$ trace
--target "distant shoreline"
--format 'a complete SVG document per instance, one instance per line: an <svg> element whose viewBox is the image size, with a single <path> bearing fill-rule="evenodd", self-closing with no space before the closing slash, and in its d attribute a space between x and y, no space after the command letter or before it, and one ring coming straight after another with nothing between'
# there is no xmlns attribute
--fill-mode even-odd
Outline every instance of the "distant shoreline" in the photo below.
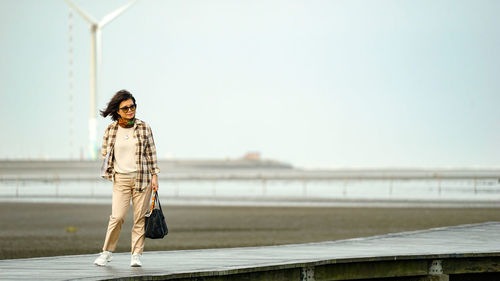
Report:
<svg viewBox="0 0 500 281"><path fill-rule="evenodd" d="M500 167L450 167L446 168L432 167L397 168L348 168L326 169L303 169L294 167L290 164L273 160L249 159L239 159L179 160L160 160L158 163L160 170L159 178L165 180L297 180L384 180L431 179L435 180L446 179L484 179L500 181ZM47 180L100 180L100 173L101 161L33 160L0 160L0 182L22 180L30 181Z"/></svg>

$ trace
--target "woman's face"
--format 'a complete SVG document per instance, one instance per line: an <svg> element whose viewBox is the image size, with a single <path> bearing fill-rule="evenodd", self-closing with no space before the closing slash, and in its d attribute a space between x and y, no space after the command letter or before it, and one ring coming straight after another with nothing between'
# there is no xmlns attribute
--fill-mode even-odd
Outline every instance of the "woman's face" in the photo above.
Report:
<svg viewBox="0 0 500 281"><path fill-rule="evenodd" d="M136 107L132 99L128 99L128 100L123 101L120 103L118 113L122 119L133 119L135 115L135 111Z"/></svg>

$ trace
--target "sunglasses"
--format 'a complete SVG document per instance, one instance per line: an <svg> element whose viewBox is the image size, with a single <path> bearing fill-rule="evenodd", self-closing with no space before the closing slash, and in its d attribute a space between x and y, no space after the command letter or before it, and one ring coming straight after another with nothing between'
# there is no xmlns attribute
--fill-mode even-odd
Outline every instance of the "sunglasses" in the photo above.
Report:
<svg viewBox="0 0 500 281"><path fill-rule="evenodd" d="M136 107L135 103L134 105L128 106L127 108L127 106L119 108L121 110L124 112L128 112L129 110L131 111L135 111Z"/></svg>

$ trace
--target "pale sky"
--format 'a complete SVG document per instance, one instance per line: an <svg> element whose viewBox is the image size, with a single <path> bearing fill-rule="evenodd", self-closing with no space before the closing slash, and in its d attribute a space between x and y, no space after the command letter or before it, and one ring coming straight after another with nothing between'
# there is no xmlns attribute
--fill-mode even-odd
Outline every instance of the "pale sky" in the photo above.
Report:
<svg viewBox="0 0 500 281"><path fill-rule="evenodd" d="M98 105L101 110L117 90L127 89L133 93L138 103L137 117L149 123L153 129L159 158L237 158L249 151L259 151L263 158L288 162L298 167L313 168L358 167L455 167L500 166L500 16L500 1L401 1L308 0L188 1L139 0L133 7L103 29L103 63ZM58 159L88 157L88 146L90 34L88 24L73 11L72 44L69 43L69 6L62 0L0 0L0 107L5 124L0 147L0 158ZM98 19L129 1L73 0L78 5ZM71 102L69 92L69 47L73 48L74 98ZM111 120L98 117L98 145L105 127ZM71 118L75 133L70 134Z"/></svg>

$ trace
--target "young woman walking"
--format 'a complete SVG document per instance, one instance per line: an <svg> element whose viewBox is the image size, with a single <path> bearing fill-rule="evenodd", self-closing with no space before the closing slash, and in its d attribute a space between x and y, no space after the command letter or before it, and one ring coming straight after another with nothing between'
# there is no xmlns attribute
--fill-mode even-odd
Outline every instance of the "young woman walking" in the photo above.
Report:
<svg viewBox="0 0 500 281"><path fill-rule="evenodd" d="M129 208L130 200L132 200L134 217L134 224L132 229L131 258L131 267L142 267L141 257L144 247L145 239L144 222L152 192L158 189L158 180L157 175L159 171L157 164L156 150L152 132L150 126L135 117L137 105L135 99L129 91L121 90L114 95L108 104L106 109L100 112L103 117L110 115L114 122L107 127L104 134L101 153L104 158L102 176L113 182L112 208L102 253L93 263L102 267L112 260L112 253L116 247L123 223Z"/></svg>

